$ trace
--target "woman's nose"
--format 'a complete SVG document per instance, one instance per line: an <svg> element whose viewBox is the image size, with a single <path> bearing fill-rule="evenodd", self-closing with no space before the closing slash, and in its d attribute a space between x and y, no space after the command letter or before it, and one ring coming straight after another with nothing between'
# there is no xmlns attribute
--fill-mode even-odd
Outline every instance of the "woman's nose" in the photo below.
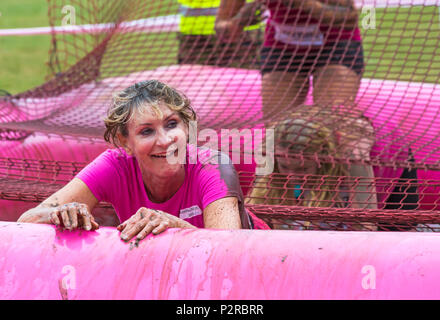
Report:
<svg viewBox="0 0 440 320"><path fill-rule="evenodd" d="M175 142L176 138L169 133L162 129L159 129L157 133L157 137L156 144L162 146L167 147L171 144Z"/></svg>

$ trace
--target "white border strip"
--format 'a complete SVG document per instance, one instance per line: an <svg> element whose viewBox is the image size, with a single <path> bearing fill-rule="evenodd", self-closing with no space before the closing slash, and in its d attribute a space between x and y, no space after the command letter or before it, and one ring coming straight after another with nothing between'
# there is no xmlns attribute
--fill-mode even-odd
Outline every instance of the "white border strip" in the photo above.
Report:
<svg viewBox="0 0 440 320"><path fill-rule="evenodd" d="M24 36L35 35L50 34L52 31L58 34L70 34L93 33L100 33L109 31L116 25L112 23L110 24L80 25L58 26L53 28L51 27L24 28L18 29L0 29L0 36ZM178 15L171 15L167 16L163 16L151 18L130 21L121 23L118 29L118 33L139 32L151 33L170 32L177 32L179 24L180 18Z"/></svg>
<svg viewBox="0 0 440 320"><path fill-rule="evenodd" d="M440 6L440 0L355 0L355 2L358 7L369 6L378 8L393 7L398 7L421 6Z"/></svg>

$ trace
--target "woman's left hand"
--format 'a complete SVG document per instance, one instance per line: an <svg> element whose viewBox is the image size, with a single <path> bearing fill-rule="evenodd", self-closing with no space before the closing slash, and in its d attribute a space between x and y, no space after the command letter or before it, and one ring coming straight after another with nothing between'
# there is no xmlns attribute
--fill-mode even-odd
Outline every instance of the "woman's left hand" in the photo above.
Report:
<svg viewBox="0 0 440 320"><path fill-rule="evenodd" d="M128 242L134 237L136 236L137 241L141 240L151 233L158 234L169 228L181 227L178 222L179 218L159 210L148 209L144 207L142 207L132 216L127 220L118 226L117 228L121 233L121 239Z"/></svg>

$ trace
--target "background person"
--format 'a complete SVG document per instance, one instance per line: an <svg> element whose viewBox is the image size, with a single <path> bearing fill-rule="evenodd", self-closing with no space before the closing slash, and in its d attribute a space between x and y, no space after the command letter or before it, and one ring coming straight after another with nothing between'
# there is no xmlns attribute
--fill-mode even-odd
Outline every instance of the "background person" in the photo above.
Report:
<svg viewBox="0 0 440 320"><path fill-rule="evenodd" d="M358 13L352 0L259 0L266 6L270 13L270 17L267 21L263 44L260 54L260 68L262 75L262 87L263 109L265 119L269 120L286 110L292 110L297 106L304 103L310 86L310 77L313 76L313 102L322 106L343 105L352 105L359 89L361 77L364 69L364 62L360 31L358 27ZM243 29L233 17L244 5L244 0L222 0L217 17L216 26L217 32L224 42L236 42L240 37Z"/></svg>
<svg viewBox="0 0 440 320"><path fill-rule="evenodd" d="M377 209L376 189L373 180L368 176L357 175L351 178L347 163L340 161L348 158L354 160L366 159L374 143L374 131L367 118L345 118L335 113L317 107L305 106L293 114L291 119L282 121L275 126L275 156L274 173L268 176L257 176L246 200L246 204L286 205L295 206L341 208L358 208ZM356 166L360 174L366 171L372 170L371 166L364 164L350 164ZM364 224L362 228L373 229L372 225ZM329 156L335 159L332 163L324 158ZM361 171L361 167L366 167L365 171Z"/></svg>
<svg viewBox="0 0 440 320"><path fill-rule="evenodd" d="M313 103L323 109L331 110L335 106L351 111L359 88L364 66L363 50L358 22L358 12L352 0L260 0L269 11L270 15L267 21L263 45L260 52L260 69L262 76L263 117L267 126L276 125L278 120L295 118L292 114L304 103L310 88L310 81L313 76ZM216 20L216 31L224 42L237 42L241 35L242 27L232 18L244 5L243 0L222 0ZM374 179L372 166L354 164L348 168L351 177ZM361 162L369 160L369 152L352 156L359 157ZM369 196L365 193L358 192L356 197ZM371 125L367 123L366 131L371 131Z"/></svg>
<svg viewBox="0 0 440 320"><path fill-rule="evenodd" d="M218 41L214 27L220 0L178 0L180 20L178 38L179 42L178 61L179 64L196 64L229 67L252 68L258 68L258 62L256 59L257 52L261 44L260 15L260 7L258 2L249 1L244 4L240 11L236 13L233 19L241 25L244 31L243 36L240 42L235 44L222 43Z"/></svg>

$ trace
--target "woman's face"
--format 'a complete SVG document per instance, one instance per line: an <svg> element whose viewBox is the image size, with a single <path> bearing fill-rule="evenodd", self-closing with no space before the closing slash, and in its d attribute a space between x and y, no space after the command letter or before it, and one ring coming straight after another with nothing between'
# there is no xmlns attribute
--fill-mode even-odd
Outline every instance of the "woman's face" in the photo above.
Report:
<svg viewBox="0 0 440 320"><path fill-rule="evenodd" d="M182 168L185 160L188 131L187 126L176 112L170 109L165 104L158 104L162 115L158 115L151 107L147 106L143 112L136 112L127 125L128 133L128 137L123 138L126 151L137 159L143 173L151 174L160 177L171 177L177 174Z"/></svg>
<svg viewBox="0 0 440 320"><path fill-rule="evenodd" d="M275 151L278 156L276 157L278 168L280 173L285 174L293 174L291 173L298 174L316 174L318 170L318 166L315 160L310 160L304 159L304 162L299 159L291 158L287 157L288 152L288 148L285 148L280 146L276 146Z"/></svg>

